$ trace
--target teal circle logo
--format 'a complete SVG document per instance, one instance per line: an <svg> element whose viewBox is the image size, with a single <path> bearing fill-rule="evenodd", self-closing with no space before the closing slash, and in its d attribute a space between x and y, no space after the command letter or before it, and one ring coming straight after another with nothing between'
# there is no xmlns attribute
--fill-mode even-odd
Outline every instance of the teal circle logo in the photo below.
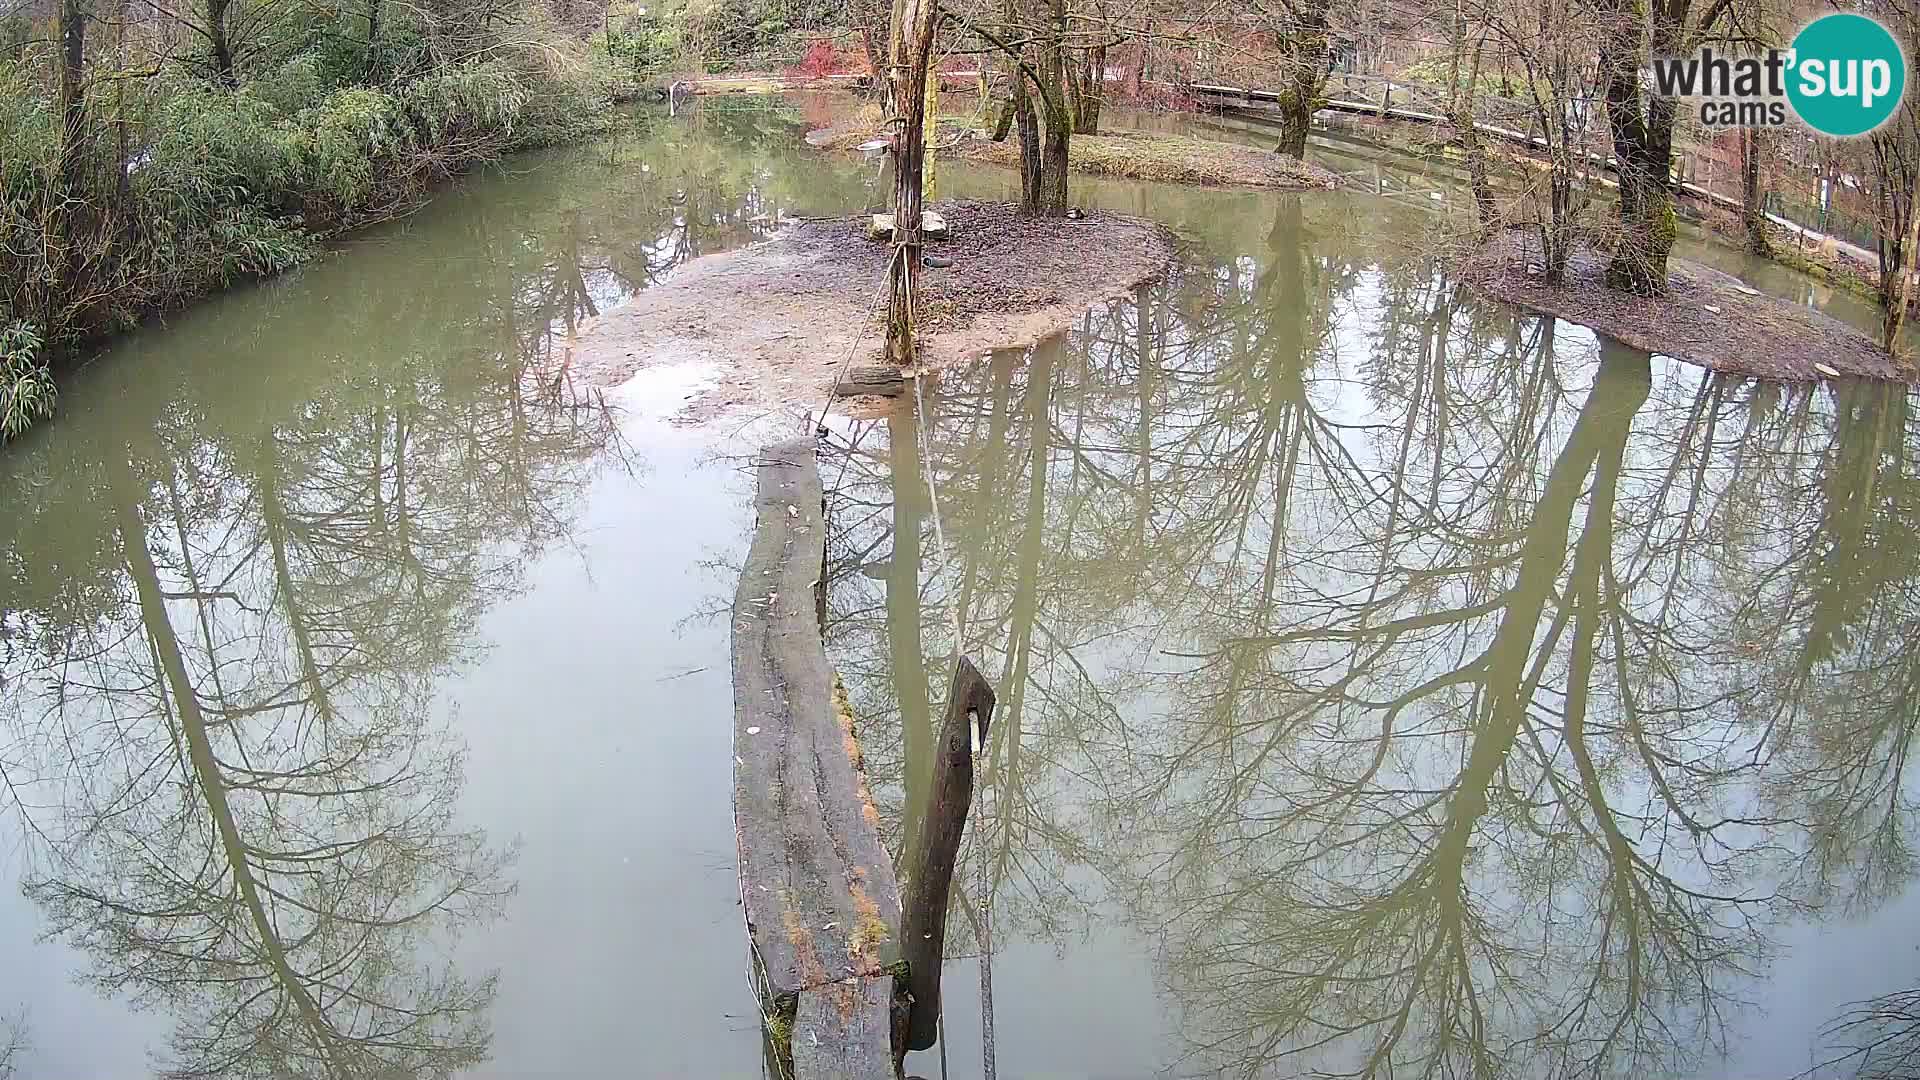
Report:
<svg viewBox="0 0 1920 1080"><path fill-rule="evenodd" d="M1851 13L1829 14L1811 22L1796 35L1790 51L1787 93L1790 104L1803 121L1819 133L1839 137L1859 136L1873 131L1890 118L1903 99L1907 72L1906 59L1899 43L1887 29L1874 19Z"/></svg>

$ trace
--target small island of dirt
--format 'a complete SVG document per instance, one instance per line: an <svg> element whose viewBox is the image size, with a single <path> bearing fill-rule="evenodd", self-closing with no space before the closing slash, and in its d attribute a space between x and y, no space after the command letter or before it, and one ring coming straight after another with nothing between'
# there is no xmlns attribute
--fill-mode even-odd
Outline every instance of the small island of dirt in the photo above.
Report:
<svg viewBox="0 0 1920 1080"><path fill-rule="evenodd" d="M1914 374L1889 357L1873 338L1825 314L1750 289L1732 275L1678 258L1670 259L1669 292L1659 297L1639 297L1605 287L1606 254L1583 244L1572 253L1563 284L1549 285L1540 274L1540 245L1532 234L1510 229L1459 262L1458 270L1464 283L1497 300L1578 323L1634 347L1700 365L1714 371L1776 380L1805 381L1823 378L1816 363L1848 377L1909 380Z"/></svg>
<svg viewBox="0 0 1920 1080"><path fill-rule="evenodd" d="M770 239L741 249L696 260L665 284L649 289L582 326L572 348L575 372L600 385L618 384L645 367L686 361L716 365L717 382L689 405L688 415L704 418L735 409L817 408L827 399L845 362L873 365L881 355L888 244L867 239L868 216L799 220ZM1078 219L1026 219L1010 204L962 201L934 205L948 223L950 238L927 243L926 254L951 266L922 268L919 311L920 371L928 371L1004 348L1021 348L1069 328L1086 309L1160 275L1175 258L1177 239L1162 225L1117 213L1093 211ZM867 400L857 411L874 412L881 402Z"/></svg>

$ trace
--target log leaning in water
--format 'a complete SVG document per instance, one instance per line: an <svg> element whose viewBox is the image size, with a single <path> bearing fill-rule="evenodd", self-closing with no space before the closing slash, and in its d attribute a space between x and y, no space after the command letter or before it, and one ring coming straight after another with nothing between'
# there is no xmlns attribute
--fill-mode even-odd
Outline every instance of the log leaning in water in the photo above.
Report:
<svg viewBox="0 0 1920 1080"><path fill-rule="evenodd" d="M816 615L825 532L821 487L812 439L798 439L766 448L757 463L756 530L732 608L735 745L734 801L742 899L769 1042L777 1062L799 1080L882 1077L893 1072L892 1003L899 945L899 893L892 865L878 835L878 814L870 798L846 696L828 667Z"/></svg>
<svg viewBox="0 0 1920 1080"><path fill-rule="evenodd" d="M977 722L980 745L984 745L996 699L992 688L967 657L956 661L936 752L929 802L912 855L904 915L904 955L908 965L908 982L911 999L906 1047L919 1051L931 1047L937 1038L945 926L953 876L972 797L974 775L970 725Z"/></svg>

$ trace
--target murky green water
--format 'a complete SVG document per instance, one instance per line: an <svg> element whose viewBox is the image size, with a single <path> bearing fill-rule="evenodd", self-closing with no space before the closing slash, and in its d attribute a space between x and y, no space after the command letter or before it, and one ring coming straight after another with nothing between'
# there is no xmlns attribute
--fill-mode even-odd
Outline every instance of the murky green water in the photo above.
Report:
<svg viewBox="0 0 1920 1080"><path fill-rule="evenodd" d="M909 807L954 619L1004 703L964 882L959 952L990 893L998 1071L1018 1077L1471 1073L1488 1062L1513 1075L1793 1075L1840 1004L1920 978L1911 876L1910 424L1904 397L1863 388L1779 391L1599 347L1586 333L1473 303L1422 260L1447 177L1329 145L1337 168L1378 168L1390 193L1284 197L1097 184L1092 199L1175 222L1196 239L1196 263L1165 284L1095 311L1068 340L942 379L922 414L841 428L863 452L826 462L835 495L834 637L894 830ZM0 457L0 862L0 1030L24 1029L18 1076L754 1076L761 1065L732 865L725 603L749 523L735 432L666 422L707 372L660 368L603 397L568 377L572 327L697 255L751 241L784 215L845 212L880 196L872 165L807 156L794 135L829 119L817 98L777 112L724 102L593 148L521 160L281 281L229 295L127 339L69 382L60 420ZM981 1075L977 959L949 965L949 1075ZM943 194L1001 194L1010 175L945 167ZM939 531L912 436L928 433Z"/></svg>
<svg viewBox="0 0 1920 1080"><path fill-rule="evenodd" d="M1920 977L1912 851L1917 792L1903 765L1914 739L1919 565L1906 553L1920 510L1913 479L1920 434L1899 388L1785 389L1733 380L1598 342L1583 330L1473 301L1426 260L1382 257L1417 229L1374 199L1314 195L1223 205L1202 266L1091 313L1067 340L942 380L924 410L857 433L834 602L857 712L884 722L896 798L911 809L956 621L963 646L998 685L1002 702L966 884L972 912L992 897L997 1064L1006 1075L1793 1076L1822 1060L1820 1028L1853 1002ZM949 965L950 1056L976 1076L981 1057L976 957ZM913 442L932 446L932 496Z"/></svg>

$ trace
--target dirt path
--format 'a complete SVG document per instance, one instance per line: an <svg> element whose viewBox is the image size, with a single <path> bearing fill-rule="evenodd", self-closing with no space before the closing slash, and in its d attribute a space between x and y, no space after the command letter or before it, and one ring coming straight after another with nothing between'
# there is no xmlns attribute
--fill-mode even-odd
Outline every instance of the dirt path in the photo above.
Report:
<svg viewBox="0 0 1920 1080"><path fill-rule="evenodd" d="M1874 339L1828 315L1752 290L1730 274L1677 258L1670 260L1669 292L1663 297L1643 298L1609 289L1604 285L1605 254L1583 246L1573 253L1564 285L1547 285L1534 269L1540 264L1538 241L1530 235L1509 231L1460 262L1461 280L1492 297L1533 311L1565 318L1635 347L1693 363L1715 371L1788 381L1808 381L1827 377L1816 364L1844 376L1908 381L1915 376L1887 356Z"/></svg>
<svg viewBox="0 0 1920 1080"><path fill-rule="evenodd" d="M684 416L696 420L738 410L819 409L851 351L856 365L878 362L888 245L865 239L866 216L803 221L760 244L697 260L665 285L649 289L583 326L574 345L574 371L599 385L616 385L643 368L664 363L703 362L715 366L718 383L690 402ZM1089 212L1084 219L1026 219L1006 203L938 203L953 238L928 244L927 254L952 261L948 268L924 268L921 315L922 370L931 370L1003 348L1020 348L1070 327L1086 309L1159 275L1175 257L1176 240L1162 225L1109 212ZM872 414L885 399L849 403Z"/></svg>

